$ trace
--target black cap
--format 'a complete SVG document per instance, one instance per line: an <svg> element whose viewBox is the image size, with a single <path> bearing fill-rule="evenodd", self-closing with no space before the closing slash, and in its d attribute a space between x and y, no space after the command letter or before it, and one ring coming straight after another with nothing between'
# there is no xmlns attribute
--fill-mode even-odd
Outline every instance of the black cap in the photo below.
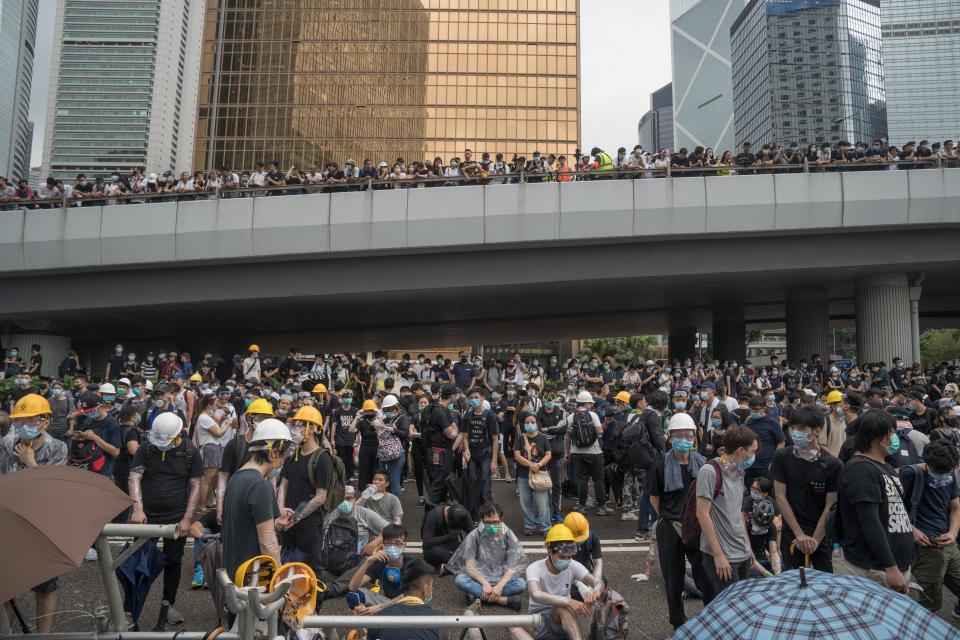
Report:
<svg viewBox="0 0 960 640"><path fill-rule="evenodd" d="M85 391L80 397L78 401L78 409L85 410L92 409L98 407L101 403L99 395L92 391Z"/></svg>
<svg viewBox="0 0 960 640"><path fill-rule="evenodd" d="M457 387L452 384L447 383L441 386L440 391L441 397L449 397L455 395L457 391Z"/></svg>

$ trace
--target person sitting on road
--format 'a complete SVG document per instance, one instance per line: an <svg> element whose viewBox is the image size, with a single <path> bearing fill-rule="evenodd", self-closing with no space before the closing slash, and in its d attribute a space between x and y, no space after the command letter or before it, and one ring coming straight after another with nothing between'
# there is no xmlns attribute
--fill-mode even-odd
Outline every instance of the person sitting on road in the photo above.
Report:
<svg viewBox="0 0 960 640"><path fill-rule="evenodd" d="M571 512L565 518L563 524L569 528L574 535L574 540L578 548L574 559L585 567L598 580L602 580L603 564L601 545L599 539L591 532L588 520L584 515L576 512ZM572 595L578 599L580 595L578 590L572 588Z"/></svg>
<svg viewBox="0 0 960 640"><path fill-rule="evenodd" d="M404 553L407 535L407 531L403 526L396 524L388 524L381 532L383 548L366 557L355 572L348 585L349 591L346 595L346 603L358 616L367 614L371 606L384 603L403 594L402 570L415 559ZM376 592L366 586L379 581L380 591Z"/></svg>
<svg viewBox="0 0 960 640"><path fill-rule="evenodd" d="M325 516L323 524L323 544L322 549L326 548L327 537L331 535L331 526L338 518L345 518L354 521L351 526L355 527L355 536L359 557L353 556L343 570L331 568L322 550L321 559L324 569L319 577L328 586L324 594L325 598L333 597L346 591L355 573L361 567L360 558L373 555L383 544L381 533L389 523L376 513L356 503L356 489L348 484L344 490L344 498L335 511Z"/></svg>
<svg viewBox="0 0 960 640"><path fill-rule="evenodd" d="M433 566L443 574L443 568L460 545L463 533L474 526L466 508L456 503L444 503L430 511L424 518L421 530L421 537L423 544L424 560Z"/></svg>
<svg viewBox="0 0 960 640"><path fill-rule="evenodd" d="M580 640L584 637L583 628L592 618L591 613L606 588L603 581L596 578L581 564L573 559L578 550L574 535L569 528L562 524L553 526L547 534L545 542L548 554L546 558L532 563L527 568L526 575L529 598L529 613L541 616L542 625L533 637L523 628L509 628L510 637L517 640ZM582 594L583 602L570 598L570 586L584 584Z"/></svg>
<svg viewBox="0 0 960 640"><path fill-rule="evenodd" d="M443 614L429 607L433 597L434 587L433 571L427 563L418 559L412 559L401 571L400 579L403 586L403 596L398 602L381 610L377 615L388 616L442 616ZM368 634L369 640L440 640L436 628L393 628L381 629L371 628ZM371 625L376 623L375 615L371 620Z"/></svg>
<svg viewBox="0 0 960 640"><path fill-rule="evenodd" d="M499 504L488 502L479 507L480 524L468 534L448 563L448 569L457 574L455 585L471 597L484 603L497 604L519 611L521 607L521 594L526 590L526 580L518 575L526 566L527 560L520 543L513 531L503 521L503 511Z"/></svg>

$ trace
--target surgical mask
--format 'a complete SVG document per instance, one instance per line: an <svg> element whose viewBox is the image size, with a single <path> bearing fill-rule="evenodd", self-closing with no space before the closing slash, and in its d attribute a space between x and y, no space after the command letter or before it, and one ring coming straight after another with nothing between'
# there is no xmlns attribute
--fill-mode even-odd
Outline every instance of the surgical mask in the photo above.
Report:
<svg viewBox="0 0 960 640"><path fill-rule="evenodd" d="M53 397L59 397L63 394L63 389L59 388L53 388L51 391Z"/></svg>
<svg viewBox="0 0 960 640"><path fill-rule="evenodd" d="M470 406L473 408L480 408L482 405L482 399L480 398L471 398L470 401Z"/></svg>
<svg viewBox="0 0 960 640"><path fill-rule="evenodd" d="M171 440L170 442L163 444L154 444L160 451L165 452L170 450L174 448L174 441Z"/></svg>
<svg viewBox="0 0 960 640"><path fill-rule="evenodd" d="M345 405L346 406L350 406L352 403L352 398L341 398L341 404Z"/></svg>
<svg viewBox="0 0 960 640"><path fill-rule="evenodd" d="M16 351L10 351L9 354L11 358L15 358L18 356L18 352Z"/></svg>
<svg viewBox="0 0 960 640"><path fill-rule="evenodd" d="M115 347L115 352L119 354L123 352L123 351L122 347L117 347L116 349Z"/></svg>
<svg viewBox="0 0 960 640"><path fill-rule="evenodd" d="M502 526L501 524L483 524L483 530L484 534L491 537L495 537L500 533Z"/></svg>
<svg viewBox="0 0 960 640"><path fill-rule="evenodd" d="M252 399L248 398L245 398L244 401L244 405L245 407L249 407L252 403ZM162 406L162 403L161 405L158 406Z"/></svg>
<svg viewBox="0 0 960 640"><path fill-rule="evenodd" d="M304 435L302 427L290 427L290 432L292 440L297 444L302 443L304 439Z"/></svg>
<svg viewBox="0 0 960 640"><path fill-rule="evenodd" d="M21 378L17 380L18 385L22 387L26 387L29 386L30 382L30 378Z"/></svg>
<svg viewBox="0 0 960 640"><path fill-rule="evenodd" d="M337 509L340 514L347 515L351 513L353 509L353 502L345 500L338 504Z"/></svg>
<svg viewBox="0 0 960 640"><path fill-rule="evenodd" d="M945 474L938 474L929 470L927 471L928 477L928 482L932 487L937 488L951 484L954 480L953 474L949 472Z"/></svg>
<svg viewBox="0 0 960 640"><path fill-rule="evenodd" d="M261 397L265 398L269 397L271 393L270 389L262 389L260 392Z"/></svg>
<svg viewBox="0 0 960 640"><path fill-rule="evenodd" d="M701 400L706 400L710 397L709 396L708 392L704 391L699 394Z"/></svg>
<svg viewBox="0 0 960 640"><path fill-rule="evenodd" d="M129 355L128 356L128 361L134 361L136 356L134 355L136 354L131 354Z"/></svg>
<svg viewBox="0 0 960 640"><path fill-rule="evenodd" d="M686 401L675 401L674 403L674 407L679 410L681 410L685 409L687 405Z"/></svg>
<svg viewBox="0 0 960 640"><path fill-rule="evenodd" d="M673 450L680 453L687 453L693 450L693 443L687 440L679 439L675 439L671 441Z"/></svg>
<svg viewBox="0 0 960 640"><path fill-rule="evenodd" d="M446 408L451 411L454 411L455 409L455 402L451 402L446 405Z"/></svg>
<svg viewBox="0 0 960 640"><path fill-rule="evenodd" d="M723 422L724 421L720 418L712 418L711 421L711 426L715 428L718 428L722 426Z"/></svg>
<svg viewBox="0 0 960 640"><path fill-rule="evenodd" d="M895 432L891 437L891 441L890 445L886 449L887 453L891 455L895 454L900 448L900 438Z"/></svg>
<svg viewBox="0 0 960 640"><path fill-rule="evenodd" d="M762 417L762 413L758 412L751 412L749 417L753 420L758 420Z"/></svg>
<svg viewBox="0 0 960 640"><path fill-rule="evenodd" d="M794 430L791 434L792 439L795 445L801 448L805 449L809 447L811 440L808 434L804 431Z"/></svg>
<svg viewBox="0 0 960 640"><path fill-rule="evenodd" d="M387 419L392 419L396 417L398 412L394 411L384 411L383 413L383 417Z"/></svg>
<svg viewBox="0 0 960 640"><path fill-rule="evenodd" d="M391 559L397 559L403 555L403 548L394 546L385 546L383 550Z"/></svg>
<svg viewBox="0 0 960 640"><path fill-rule="evenodd" d="M543 406L544 404L544 408L549 409L553 409L555 405L554 401L544 401Z"/></svg>
<svg viewBox="0 0 960 640"><path fill-rule="evenodd" d="M750 496L753 500L757 501L763 499L764 497L761 493L752 489L750 491Z"/></svg>
<svg viewBox="0 0 960 640"><path fill-rule="evenodd" d="M767 396L767 401L771 403L775 403L776 401L776 396L772 394L771 394Z"/></svg>
<svg viewBox="0 0 960 640"><path fill-rule="evenodd" d="M40 433L40 429L39 426L33 425L24 425L16 428L16 434L17 440L32 440L38 437Z"/></svg>
<svg viewBox="0 0 960 640"><path fill-rule="evenodd" d="M128 392L128 390L124 388L120 387L122 388L117 389L117 396L121 398L126 396Z"/></svg>
<svg viewBox="0 0 960 640"><path fill-rule="evenodd" d="M570 559L563 560L565 559L558 559L553 561L555 568L560 571L565 571L570 565Z"/></svg>
<svg viewBox="0 0 960 640"><path fill-rule="evenodd" d="M756 454L751 454L747 459L739 461L738 464L739 468L744 471L750 468L754 463L756 458Z"/></svg>
<svg viewBox="0 0 960 640"><path fill-rule="evenodd" d="M115 402L116 396L114 395L106 395L102 396L102 401L107 404L112 404Z"/></svg>
<svg viewBox="0 0 960 640"><path fill-rule="evenodd" d="M528 423L524 423L524 431L529 434L537 431L537 427L536 423L532 423L526 422Z"/></svg>
<svg viewBox="0 0 960 640"><path fill-rule="evenodd" d="M516 392L513 390L508 390L507 393L507 397L509 397L511 398L515 396Z"/></svg>

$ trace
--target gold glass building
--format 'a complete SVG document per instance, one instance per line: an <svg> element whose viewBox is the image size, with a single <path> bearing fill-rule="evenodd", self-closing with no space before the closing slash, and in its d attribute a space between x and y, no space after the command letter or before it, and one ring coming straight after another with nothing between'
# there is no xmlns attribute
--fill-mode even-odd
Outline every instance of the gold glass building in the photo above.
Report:
<svg viewBox="0 0 960 640"><path fill-rule="evenodd" d="M194 163L195 169L226 165L238 170L252 168L257 161L323 166L327 161L384 161L443 158L445 162L468 147L477 152L531 155L532 151L573 153L579 139L579 0L207 0Z"/></svg>

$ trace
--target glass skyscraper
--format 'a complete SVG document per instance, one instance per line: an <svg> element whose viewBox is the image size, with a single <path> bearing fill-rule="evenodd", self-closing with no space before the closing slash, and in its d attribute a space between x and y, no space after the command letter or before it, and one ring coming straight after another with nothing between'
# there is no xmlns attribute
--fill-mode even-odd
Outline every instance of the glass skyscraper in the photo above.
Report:
<svg viewBox="0 0 960 640"><path fill-rule="evenodd" d="M207 8L194 161L195 166L229 166L239 169L252 168L257 161L305 165L370 158L375 161L445 159L465 151L529 155L534 151L572 154L579 140L579 0L210 0Z"/></svg>
<svg viewBox="0 0 960 640"><path fill-rule="evenodd" d="M59 0L55 33L42 174L71 179L83 172L89 177L130 172L137 166L149 172L190 169L202 29L203 0Z"/></svg>
<svg viewBox="0 0 960 640"><path fill-rule="evenodd" d="M639 142L645 151L654 153L663 148L673 149L673 120L672 83L655 91L651 96L651 109L642 118L638 126Z"/></svg>
<svg viewBox="0 0 960 640"><path fill-rule="evenodd" d="M886 113L880 31L880 0L751 0L731 28L736 141L738 146L747 141L754 143L798 144L866 141L886 136Z"/></svg>
<svg viewBox="0 0 960 640"><path fill-rule="evenodd" d="M38 0L0 0L0 65L5 71L0 75L4 80L0 85L0 173L12 181L27 177L29 173L33 126L28 120L38 8Z"/></svg>
<svg viewBox="0 0 960 640"><path fill-rule="evenodd" d="M956 96L960 81L960 0L881 0L884 70L886 82L887 116L890 141L897 146L911 140L918 141L925 138L931 141L956 140L960 137L960 99Z"/></svg>

